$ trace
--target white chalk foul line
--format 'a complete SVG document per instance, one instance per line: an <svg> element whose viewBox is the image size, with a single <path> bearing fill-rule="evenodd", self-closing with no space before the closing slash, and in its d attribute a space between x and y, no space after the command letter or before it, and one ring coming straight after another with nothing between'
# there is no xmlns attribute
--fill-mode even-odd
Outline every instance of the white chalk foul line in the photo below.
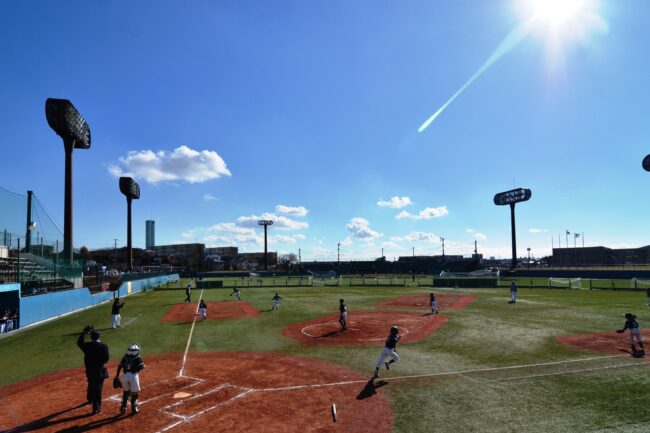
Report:
<svg viewBox="0 0 650 433"><path fill-rule="evenodd" d="M500 367L484 368L461 370L445 372L428 373L415 375L398 376L382 378L382 380L389 381L406 380L433 377L460 375L485 372L489 372L531 368L582 362L624 357L627 355L611 355L609 356L595 357L561 361ZM328 387L366 383L367 379L358 380L335 382L320 384L314 384L298 385L282 387L256 389L256 391L269 392L296 390L300 389ZM634 365L639 363L629 363L628 365ZM554 374L564 374L563 372L553 373ZM602 369L611 367L602 367Z"/></svg>
<svg viewBox="0 0 650 433"><path fill-rule="evenodd" d="M193 387L205 382L205 379L198 378L186 376L182 377L196 382L185 385L179 387L170 392L159 394L147 399L139 400L139 404L143 405L149 402L154 401L167 396L173 394L179 390L181 390ZM121 403L122 395L120 394L115 394L111 396L104 399L104 401L112 400ZM178 376L173 378L160 381L149 384L148 387L151 387L158 384L165 383L176 380L179 378Z"/></svg>
<svg viewBox="0 0 650 433"><path fill-rule="evenodd" d="M189 335L184 353L180 370L179 371L178 378L183 376L187 356L191 342L192 336L196 321L196 316L198 312L204 289L202 289L199 297L199 301L197 305Z"/></svg>

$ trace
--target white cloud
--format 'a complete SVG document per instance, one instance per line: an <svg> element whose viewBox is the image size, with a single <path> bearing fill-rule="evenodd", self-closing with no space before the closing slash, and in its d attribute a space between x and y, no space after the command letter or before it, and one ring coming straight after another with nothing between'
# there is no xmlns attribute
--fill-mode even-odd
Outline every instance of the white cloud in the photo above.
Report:
<svg viewBox="0 0 650 433"><path fill-rule="evenodd" d="M470 228L468 228L464 230L468 233L475 233L475 230Z"/></svg>
<svg viewBox="0 0 650 433"><path fill-rule="evenodd" d="M410 198L406 196L402 197L394 196L389 201L381 199L377 202L377 206L384 207L388 207L396 209L401 209L413 203Z"/></svg>
<svg viewBox="0 0 650 433"><path fill-rule="evenodd" d="M408 241L410 242L419 241L423 241L435 243L440 242L440 237L432 233L420 232L421 231L416 231L408 234L404 236L392 236L389 240L396 242Z"/></svg>
<svg viewBox="0 0 650 433"><path fill-rule="evenodd" d="M213 195L209 193L205 194L203 196L204 201L211 201L216 200L216 197Z"/></svg>
<svg viewBox="0 0 650 433"><path fill-rule="evenodd" d="M478 240L484 241L487 240L487 236L485 234L478 232L477 231L474 235L474 237Z"/></svg>
<svg viewBox="0 0 650 433"><path fill-rule="evenodd" d="M353 244L353 241L351 237L349 236L344 239L344 240L340 242L342 246L349 246Z"/></svg>
<svg viewBox="0 0 650 433"><path fill-rule="evenodd" d="M302 234L296 234L294 235L277 235L270 237L269 242L270 243L275 243L294 244L299 240L304 240L305 236Z"/></svg>
<svg viewBox="0 0 650 433"><path fill-rule="evenodd" d="M548 232L548 229L533 228L529 228L529 233L536 234L544 232L544 233Z"/></svg>
<svg viewBox="0 0 650 433"><path fill-rule="evenodd" d="M306 216L308 212L308 211L305 207L301 206L297 207L293 207L282 205L277 205L275 209L278 213L295 215L298 216Z"/></svg>
<svg viewBox="0 0 650 433"><path fill-rule="evenodd" d="M272 220L273 222L272 228L282 230L299 230L306 229L310 226L307 222L297 221L284 216L269 213L265 213L260 216L255 215L247 216L242 216L237 219L237 224L243 227L254 228L258 227L258 221L261 219L268 220Z"/></svg>
<svg viewBox="0 0 650 433"><path fill-rule="evenodd" d="M376 238L382 237L384 235L372 229L369 227L369 223L367 219L356 217L358 218L352 218L350 223L346 224L346 228L347 228L349 232L351 237L363 240L369 242Z"/></svg>
<svg viewBox="0 0 650 433"><path fill-rule="evenodd" d="M386 241L388 242L383 242L382 241L381 246L385 248L396 249L404 249L404 248L399 246L396 242L392 241Z"/></svg>
<svg viewBox="0 0 650 433"><path fill-rule="evenodd" d="M126 157L120 157L118 163L108 165L109 172L115 176L130 176L154 184L166 181L183 181L189 183L201 183L209 180L231 175L224 160L215 151L207 150L197 151L183 145L177 148L172 152L162 151L154 152L150 150L134 151L128 152Z"/></svg>
<svg viewBox="0 0 650 433"><path fill-rule="evenodd" d="M421 211L417 215L408 213L407 211L402 211L398 214L396 216L397 219L401 219L406 218L416 220L425 220L442 217L448 215L448 210L446 206L442 206L434 208L428 207Z"/></svg>

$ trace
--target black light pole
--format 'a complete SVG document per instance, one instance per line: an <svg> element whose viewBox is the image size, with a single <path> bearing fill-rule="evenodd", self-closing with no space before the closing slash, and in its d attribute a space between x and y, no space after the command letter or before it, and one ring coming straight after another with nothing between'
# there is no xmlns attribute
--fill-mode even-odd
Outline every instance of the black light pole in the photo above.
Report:
<svg viewBox="0 0 650 433"><path fill-rule="evenodd" d="M84 118L80 114L69 100L48 98L45 105L46 116L49 126L63 139L65 152L64 232L64 243L63 256L65 261L72 263L73 259L73 189L72 155L74 149L88 149L91 144L91 138L90 129Z"/></svg>
<svg viewBox="0 0 650 433"><path fill-rule="evenodd" d="M120 177L119 184L120 191L126 196L127 202L127 270L132 273L133 269L132 237L132 214L131 210L132 206L132 199L140 199L140 187L131 177Z"/></svg>
<svg viewBox="0 0 650 433"><path fill-rule="evenodd" d="M273 220L258 220L258 225L264 226L264 260L265 270L268 270L268 262L267 243L267 230L268 226L273 224Z"/></svg>
<svg viewBox="0 0 650 433"><path fill-rule="evenodd" d="M494 195L494 204L499 205L509 205L511 213L511 226L512 248L512 262L511 266L514 270L517 265L516 234L515 217L515 204L519 202L530 200L532 194L530 189L517 188L519 189L515 189Z"/></svg>

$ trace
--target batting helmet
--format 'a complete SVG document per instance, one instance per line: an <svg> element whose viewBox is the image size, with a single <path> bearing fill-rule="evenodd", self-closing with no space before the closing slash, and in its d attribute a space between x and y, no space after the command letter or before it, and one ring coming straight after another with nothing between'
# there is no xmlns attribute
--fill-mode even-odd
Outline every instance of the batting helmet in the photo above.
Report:
<svg viewBox="0 0 650 433"><path fill-rule="evenodd" d="M140 351L141 350L139 345L136 342L128 347L127 352L128 355L139 355Z"/></svg>
<svg viewBox="0 0 650 433"><path fill-rule="evenodd" d="M398 333L399 331L398 327L394 325L394 326L391 327L390 332L390 333L394 335Z"/></svg>

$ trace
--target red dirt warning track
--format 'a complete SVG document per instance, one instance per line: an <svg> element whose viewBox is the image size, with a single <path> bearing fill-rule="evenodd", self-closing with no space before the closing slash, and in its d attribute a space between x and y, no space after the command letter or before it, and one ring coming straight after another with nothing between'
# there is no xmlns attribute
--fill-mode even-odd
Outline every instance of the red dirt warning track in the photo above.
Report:
<svg viewBox="0 0 650 433"><path fill-rule="evenodd" d="M262 313L246 301L224 301L222 302L207 302L207 320L218 320L234 318L255 317ZM184 303L172 306L162 320L164 322L192 322L197 311L197 303ZM198 321L200 317L196 316Z"/></svg>
<svg viewBox="0 0 650 433"><path fill-rule="evenodd" d="M388 335L391 325L397 325L400 329L400 335L402 335L402 342L415 342L425 338L448 321L448 317L437 314L420 313L400 311L362 311L362 312L348 312L348 330L341 331L338 321L339 315L335 314L292 325L283 329L282 333L307 345L353 345L357 346L380 345L384 343Z"/></svg>
<svg viewBox="0 0 650 433"><path fill-rule="evenodd" d="M429 310L430 306L429 295L405 295L382 302L375 305L382 307L423 309ZM468 295L441 293L435 295L438 305L439 310L446 310L459 309L464 307L475 300L477 296Z"/></svg>
<svg viewBox="0 0 650 433"><path fill-rule="evenodd" d="M630 353L629 338L629 333L627 332L620 334L615 332L599 333L594 333L566 336L561 336L555 337L557 341L564 345L575 348L607 353L616 354ZM650 330L641 330L641 332L644 343L650 341Z"/></svg>
<svg viewBox="0 0 650 433"><path fill-rule="evenodd" d="M118 394L106 380L104 388L103 413L90 416L90 405L79 406L85 398L85 378L82 369L73 369L44 376L1 388L0 424L4 432L35 431L40 433L65 432L131 433L142 432L196 433L201 432L255 433L272 432L300 433L305 432L390 433L393 422L392 408L384 393L368 384L368 379L347 369L327 362L299 357L267 353L191 352L182 377L177 377L182 354L144 357L147 367L141 374L140 414L120 416ZM332 422L331 403L337 404L337 422Z"/></svg>

